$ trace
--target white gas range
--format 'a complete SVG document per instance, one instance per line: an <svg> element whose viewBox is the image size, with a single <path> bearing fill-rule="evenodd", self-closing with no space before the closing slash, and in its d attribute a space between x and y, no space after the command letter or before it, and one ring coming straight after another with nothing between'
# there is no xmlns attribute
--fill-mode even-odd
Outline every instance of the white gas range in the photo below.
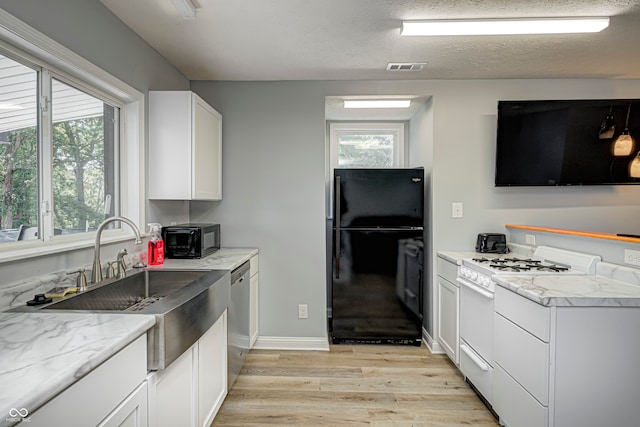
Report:
<svg viewBox="0 0 640 427"><path fill-rule="evenodd" d="M480 254L476 257L464 259L458 270L457 281L460 285L460 369L467 379L491 406L492 394L493 363L493 327L495 282L491 276L501 275L595 275L597 263L602 259L598 256L543 246L538 246L531 257L526 257L515 254Z"/></svg>

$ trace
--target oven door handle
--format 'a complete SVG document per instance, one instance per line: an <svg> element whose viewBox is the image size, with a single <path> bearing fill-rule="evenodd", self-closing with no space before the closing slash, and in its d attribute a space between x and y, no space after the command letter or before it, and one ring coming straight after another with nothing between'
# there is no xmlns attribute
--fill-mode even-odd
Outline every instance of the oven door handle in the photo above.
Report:
<svg viewBox="0 0 640 427"><path fill-rule="evenodd" d="M467 355L478 367L480 369L483 371L488 371L489 367L487 363L486 363L479 357L465 344L460 344L460 351L461 351Z"/></svg>
<svg viewBox="0 0 640 427"><path fill-rule="evenodd" d="M460 277L457 277L456 280L460 285L464 286L485 297L489 299L494 299L494 293L491 292L471 282Z"/></svg>

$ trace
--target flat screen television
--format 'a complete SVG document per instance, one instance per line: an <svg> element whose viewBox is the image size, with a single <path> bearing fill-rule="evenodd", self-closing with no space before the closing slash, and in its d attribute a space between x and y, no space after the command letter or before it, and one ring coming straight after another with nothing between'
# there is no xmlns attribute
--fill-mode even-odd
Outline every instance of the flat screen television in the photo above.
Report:
<svg viewBox="0 0 640 427"><path fill-rule="evenodd" d="M640 99L618 99L614 100L558 100L536 101L498 101L495 186L562 186L640 184L640 179L630 177L629 166L640 150ZM615 140L627 128L636 145L629 154L614 156L612 148Z"/></svg>

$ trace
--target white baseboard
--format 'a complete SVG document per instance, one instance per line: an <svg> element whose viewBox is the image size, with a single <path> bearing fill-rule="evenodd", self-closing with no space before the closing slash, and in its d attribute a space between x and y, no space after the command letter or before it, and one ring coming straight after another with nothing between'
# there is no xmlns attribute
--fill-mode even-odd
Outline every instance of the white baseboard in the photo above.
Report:
<svg viewBox="0 0 640 427"><path fill-rule="evenodd" d="M259 336L252 348L254 349L273 350L304 350L329 351L329 342L328 338L320 337L265 337ZM432 354L444 354L445 352L441 345L428 334L424 328L422 329L423 341Z"/></svg>
<svg viewBox="0 0 640 427"><path fill-rule="evenodd" d="M445 352L444 350L437 340L433 339L423 327L422 332L423 336L423 340L425 344L432 354L444 354Z"/></svg>
<svg viewBox="0 0 640 427"><path fill-rule="evenodd" d="M259 336L252 348L254 349L277 350L306 350L329 351L329 341L327 337L267 337Z"/></svg>

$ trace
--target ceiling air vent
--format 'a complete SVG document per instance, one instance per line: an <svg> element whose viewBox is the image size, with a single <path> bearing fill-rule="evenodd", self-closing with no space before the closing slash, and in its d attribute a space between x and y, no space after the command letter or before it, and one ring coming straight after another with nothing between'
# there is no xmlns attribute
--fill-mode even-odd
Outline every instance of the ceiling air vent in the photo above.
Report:
<svg viewBox="0 0 640 427"><path fill-rule="evenodd" d="M419 71L423 69L427 64L425 63L388 63L386 70L389 71Z"/></svg>

